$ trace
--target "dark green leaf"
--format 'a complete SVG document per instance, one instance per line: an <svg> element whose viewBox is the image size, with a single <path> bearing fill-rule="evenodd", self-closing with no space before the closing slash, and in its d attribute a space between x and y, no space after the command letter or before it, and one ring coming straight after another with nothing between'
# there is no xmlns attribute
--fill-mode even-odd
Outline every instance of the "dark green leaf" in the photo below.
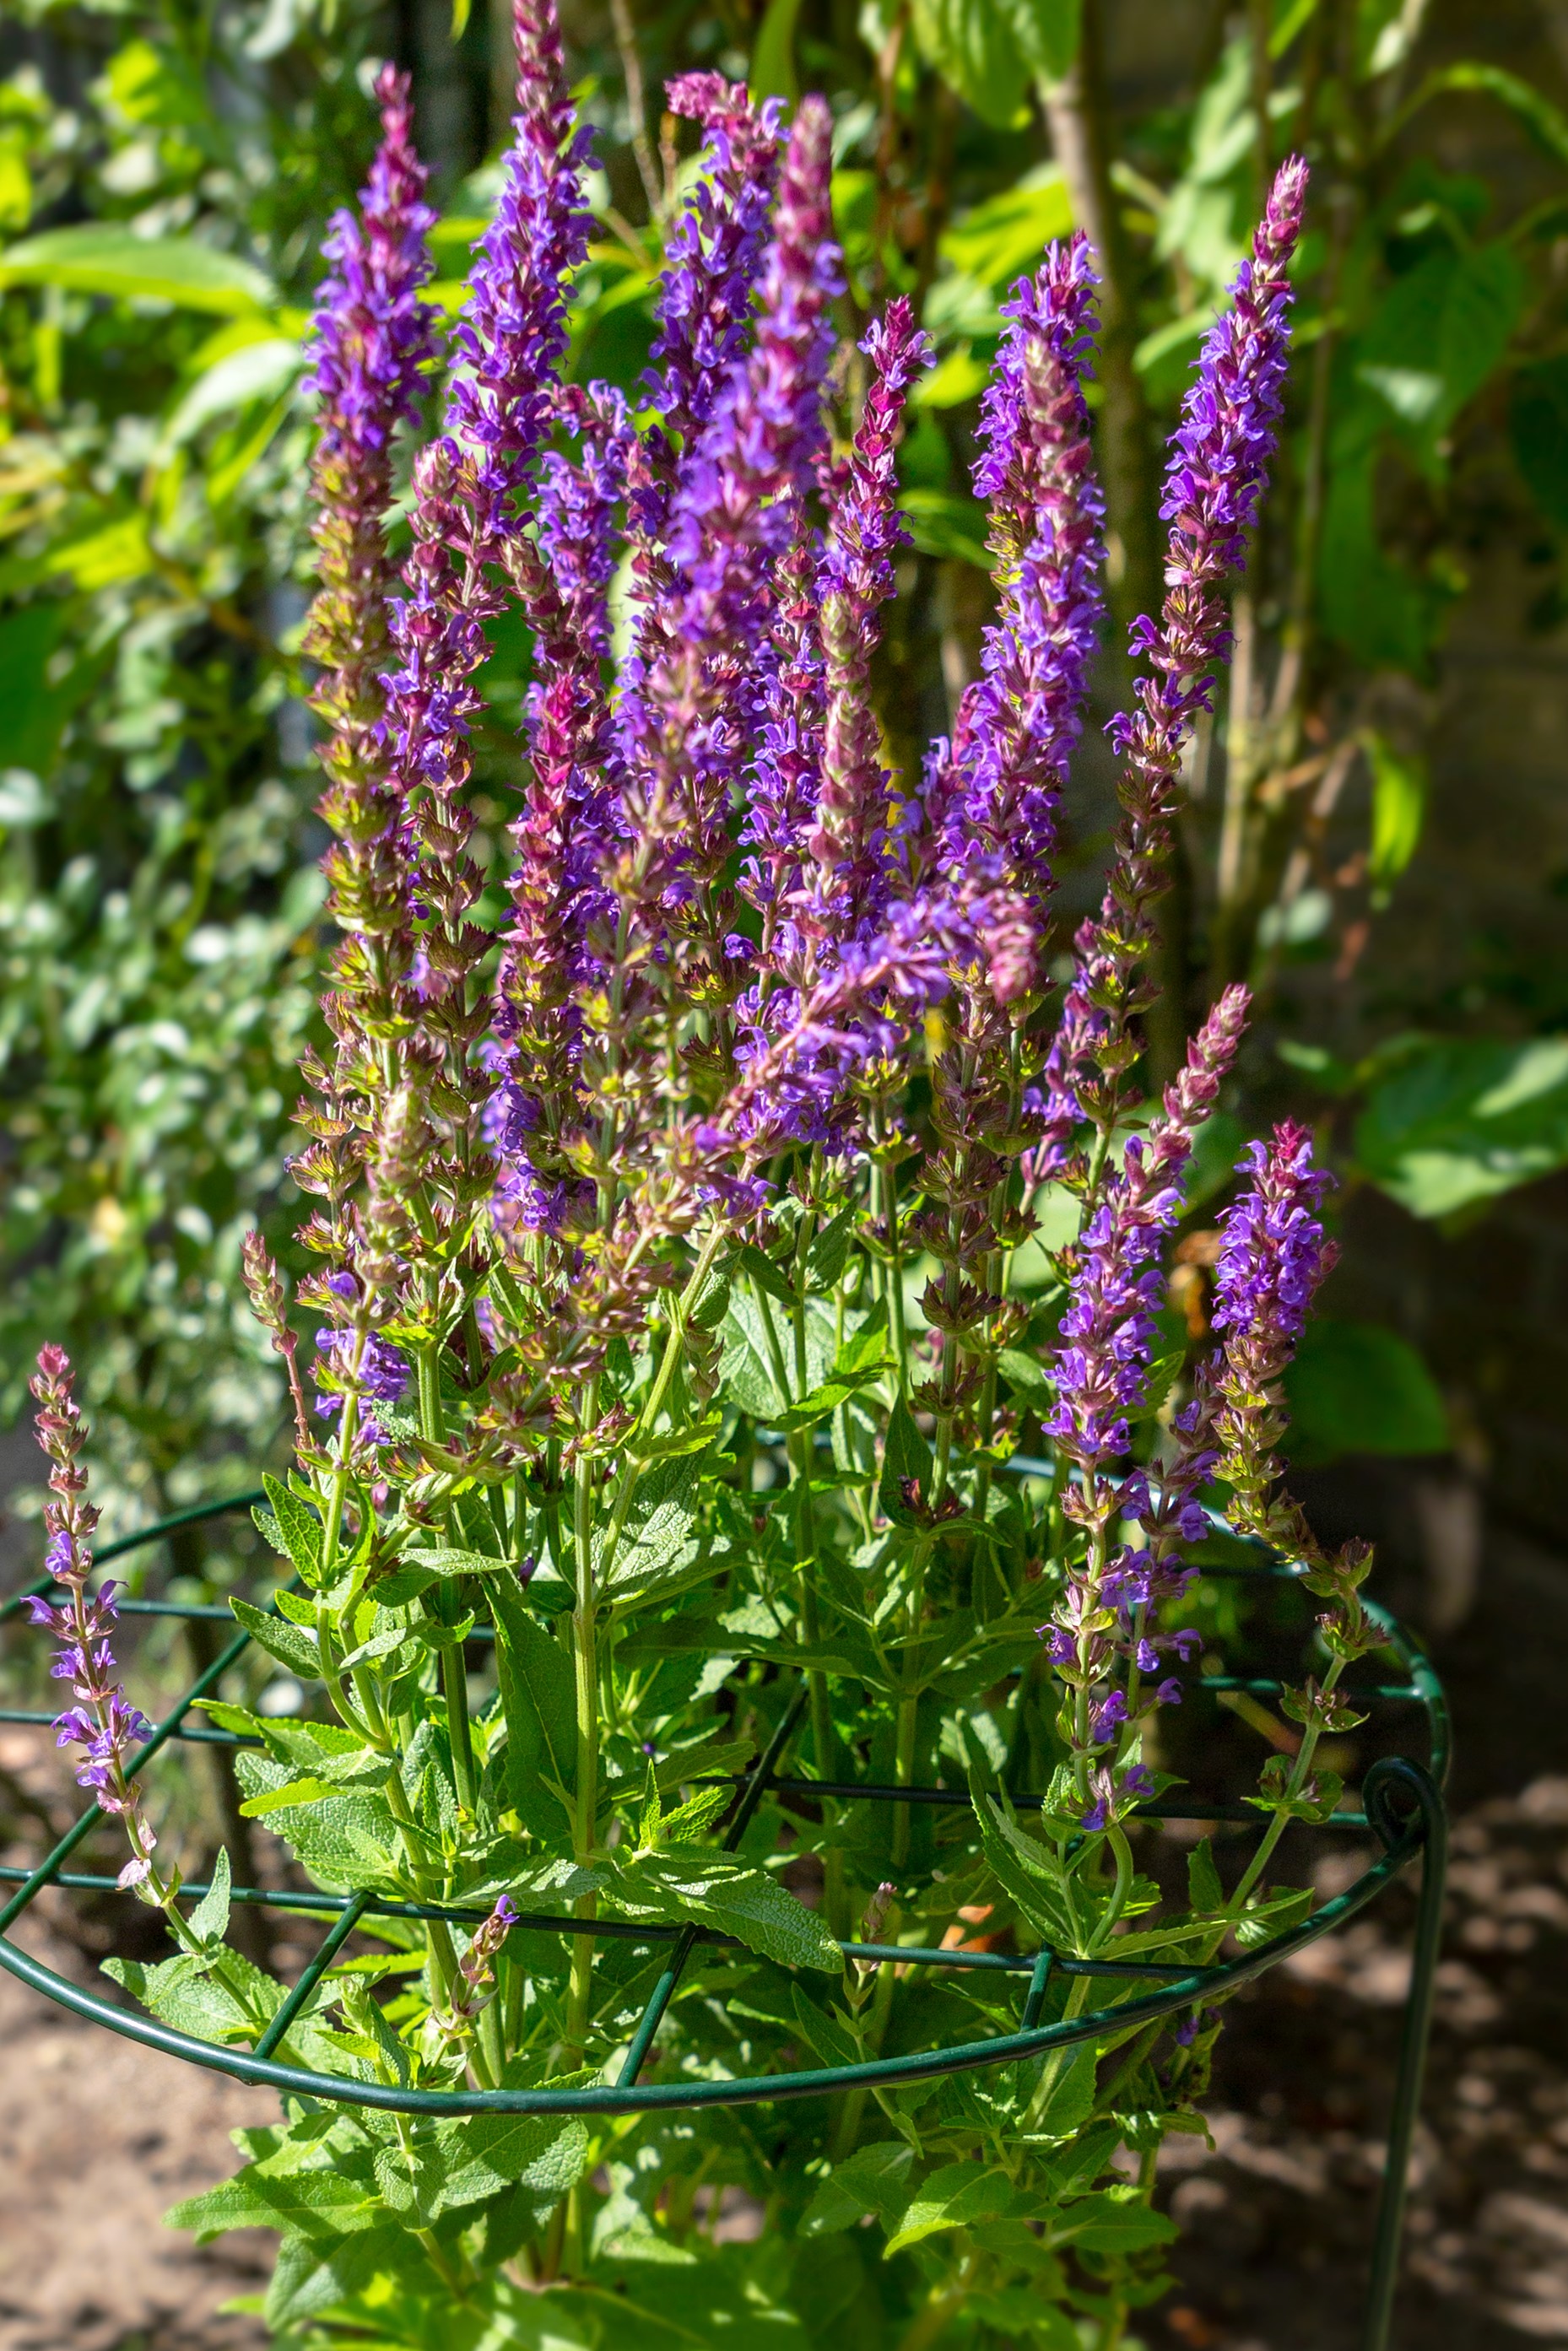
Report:
<svg viewBox="0 0 1568 2351"><path fill-rule="evenodd" d="M901 1395L896 1398L889 1420L878 1495L879 1507L885 1517L895 1525L914 1524L914 1516L902 1489L912 1480L919 1499L924 1499L929 1489L933 1463L932 1452Z"/></svg>
<svg viewBox="0 0 1568 2351"><path fill-rule="evenodd" d="M1210 1916L1217 1914L1225 1907L1225 1893L1213 1855L1211 1840L1201 1836L1188 1854L1187 1873L1190 1903L1193 1910Z"/></svg>
<svg viewBox="0 0 1568 2351"><path fill-rule="evenodd" d="M507 1730L505 1766L507 1802L535 1833L554 1843L569 1825L563 1804L545 1782L554 1781L569 1793L576 1785L576 1728L574 1672L570 1654L528 1609L514 1577L496 1578L487 1592L497 1631L497 1664Z"/></svg>
<svg viewBox="0 0 1568 2351"><path fill-rule="evenodd" d="M1379 1325L1319 1317L1308 1324L1284 1382L1291 1428L1287 1442L1291 1458L1306 1467L1355 1454L1420 1455L1447 1451L1451 1442L1447 1410L1432 1375L1416 1350L1400 1335Z"/></svg>
<svg viewBox="0 0 1568 2351"><path fill-rule="evenodd" d="M870 2212L888 2226L907 2203L908 2181L914 2160L912 2148L902 2141L890 2141L862 2148L834 2168L819 2185L801 2221L801 2234L810 2238L852 2227Z"/></svg>
<svg viewBox="0 0 1568 2351"><path fill-rule="evenodd" d="M1568 534L1568 354L1561 354L1521 368L1514 378L1510 408L1510 431L1514 458L1525 484L1545 519L1556 529Z"/></svg>

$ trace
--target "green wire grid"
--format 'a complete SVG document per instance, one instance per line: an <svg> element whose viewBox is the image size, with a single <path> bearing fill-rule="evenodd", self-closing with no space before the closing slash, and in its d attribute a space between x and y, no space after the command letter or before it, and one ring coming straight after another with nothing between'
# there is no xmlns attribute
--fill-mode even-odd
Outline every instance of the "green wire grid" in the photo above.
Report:
<svg viewBox="0 0 1568 2351"><path fill-rule="evenodd" d="M101 1818L96 1804L85 1812L35 1869L0 1865L0 1883L17 1883L0 1913L0 1966L63 2008L138 2043L250 2084L342 2105L453 2116L489 2113L609 2114L747 2105L873 2088L1027 2060L1225 1996L1357 1916L1420 1856L1423 1863L1410 1991L1406 2003L1363 2339L1364 2351L1385 2351L1398 2272L1410 2150L1420 2103L1440 1937L1447 1848L1446 1781L1452 1745L1446 1695L1428 1661L1390 1612L1363 1602L1408 1678L1345 1689L1363 1705L1415 1705L1426 1718L1427 1763L1398 1754L1377 1759L1364 1775L1362 1809L1339 1811L1321 1827L1371 1833L1382 1849L1358 1879L1301 1923L1234 1959L1207 1966L1082 1959L1043 1949L1036 1957L863 1942L841 1944L846 1957L1027 1977L1016 2032L900 2056L764 2075L644 2084L639 2077L695 1945L735 1945L717 1929L523 1913L512 1934L587 1935L671 1949L612 2082L572 2087L434 2091L348 2079L281 2062L273 2055L353 1928L381 1917L477 1925L488 1908L304 1890L234 1887L232 1900L331 1920L326 1936L255 2049L216 2045L116 2006L63 1977L13 1942L9 1930L43 1889L111 1891L116 1879L63 1866ZM733 1851L763 1797L967 1806L967 1791L788 1777L779 1769L805 1707L800 1688L751 1771L731 1782L738 1795L724 1842ZM134 1759L138 1772L172 1740L230 1746L256 1743L233 1733L189 1726L184 1718L241 1657L251 1637L241 1631L187 1688ZM1143 1995L1051 2024L1038 2021L1052 1975L1150 1984ZM186 1526L264 1500L247 1492L183 1510L101 1550L99 1566ZM1155 1798L1134 1808L1143 1818L1257 1823L1250 1806ZM226 1608L177 1602L122 1600L121 1614L227 1619ZM1277 1562L1255 1567L1204 1566L1203 1575L1290 1583L1301 1571ZM1268 1677L1212 1676L1197 1688L1276 1696L1284 1685ZM47 1576L0 1605L0 1625L54 1585ZM0 1722L48 1723L47 1710L1 1708ZM1019 1811L1041 1801L1026 1793L1013 1798ZM193 1884L182 1891L197 1899L209 1889Z"/></svg>

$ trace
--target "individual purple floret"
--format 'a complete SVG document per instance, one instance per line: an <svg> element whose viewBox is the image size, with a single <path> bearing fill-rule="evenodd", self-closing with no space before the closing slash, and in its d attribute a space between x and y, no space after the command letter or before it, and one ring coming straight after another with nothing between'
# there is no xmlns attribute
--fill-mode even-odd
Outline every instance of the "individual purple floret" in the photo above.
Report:
<svg viewBox="0 0 1568 2351"><path fill-rule="evenodd" d="M122 1889L149 1886L154 1899L163 1899L152 1856L157 1841L142 1813L140 1792L130 1776L131 1750L152 1737L152 1725L123 1695L108 1635L117 1617L114 1585L107 1583L90 1601L84 1589L92 1566L91 1541L99 1512L86 1499L87 1479L79 1457L88 1434L74 1397L74 1376L65 1350L50 1344L40 1350L31 1384L39 1442L50 1461L49 1500L45 1506L48 1569L68 1597L61 1606L34 1597L28 1604L32 1621L51 1630L63 1646L51 1669L53 1677L68 1682L77 1703L56 1719L57 1745L84 1748L76 1773L78 1784L94 1792L100 1810L123 1820L133 1854L117 1879Z"/></svg>
<svg viewBox="0 0 1568 2351"><path fill-rule="evenodd" d="M1035 281L1021 280L1002 313L1009 320L998 357L998 373L982 403L982 454L975 467L976 493L988 501L1001 601L998 619L983 633L982 674L960 701L943 792L948 861L984 860L986 871L1037 901L1048 893L1056 809L1068 758L1076 740L1103 616L1103 501L1094 478L1083 388L1095 329L1094 276L1087 241L1081 232L1064 245L1053 245Z"/></svg>

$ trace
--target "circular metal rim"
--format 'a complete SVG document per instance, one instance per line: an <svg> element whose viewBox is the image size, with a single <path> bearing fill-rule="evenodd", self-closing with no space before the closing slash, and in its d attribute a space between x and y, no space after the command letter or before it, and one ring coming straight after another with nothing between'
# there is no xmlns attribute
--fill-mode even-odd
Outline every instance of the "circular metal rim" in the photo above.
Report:
<svg viewBox="0 0 1568 2351"><path fill-rule="evenodd" d="M1175 1975L1160 1991L1075 2018L929 2051L788 2074L549 2088L422 2090L319 2073L208 2042L110 2004L23 1950L0 1930L0 1967L57 2005L135 2043L246 2084L337 2105L456 2118L488 2114L621 2115L704 2106L730 2107L877 2088L1020 2062L1151 2022L1202 2001L1222 1998L1342 1926L1375 1901L1423 1851L1441 1805L1451 1746L1446 1694L1431 1665L1396 1618L1376 1603L1363 1604L1409 1675L1411 1696L1422 1707L1430 1738L1427 1767L1398 1755L1376 1759L1364 1777L1365 1813L1344 1825L1374 1830L1385 1850L1348 1888L1301 1922L1234 1960ZM1392 1799L1396 1785L1415 1802L1402 1829ZM1300 1569L1284 1566L1253 1572L1280 1582L1299 1580ZM158 1539L164 1522L116 1547L117 1552ZM215 1515L240 1503L236 1498L181 1517ZM281 1893L276 1907L287 1909L287 1894Z"/></svg>

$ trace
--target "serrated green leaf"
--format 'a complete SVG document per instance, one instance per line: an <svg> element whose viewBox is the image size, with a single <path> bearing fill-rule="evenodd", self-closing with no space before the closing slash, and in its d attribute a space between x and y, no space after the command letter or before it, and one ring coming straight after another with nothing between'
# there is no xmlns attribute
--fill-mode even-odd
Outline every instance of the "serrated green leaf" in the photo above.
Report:
<svg viewBox="0 0 1568 2351"><path fill-rule="evenodd" d="M570 1828L570 1818L562 1800L548 1783L554 1781L568 1795L576 1785L576 1725L573 1663L568 1651L529 1610L514 1576L494 1581L487 1591L497 1631L497 1663L507 1729L505 1765L506 1800L535 1834L552 1844Z"/></svg>
<svg viewBox="0 0 1568 2351"><path fill-rule="evenodd" d="M1105 2253L1127 2253L1173 2241L1180 2232L1168 2217L1151 2209L1143 2189L1129 2183L1113 2186L1080 2200L1051 2217L1051 2236L1052 2242L1071 2241L1086 2251Z"/></svg>
<svg viewBox="0 0 1568 2351"><path fill-rule="evenodd" d="M896 2220L884 2249L883 2258L890 2258L908 2246L947 2228L970 2226L1004 2218L1013 2206L1014 2188L1005 2174L976 2161L951 2163L941 2168L923 2184Z"/></svg>
<svg viewBox="0 0 1568 2351"><path fill-rule="evenodd" d="M281 1479L264 1472L262 1483L271 1507L271 1512L285 1550L302 1582L314 1588L320 1582L324 1531L320 1520Z"/></svg>
<svg viewBox="0 0 1568 2351"><path fill-rule="evenodd" d="M839 1947L815 1915L758 1866L730 1855L677 1847L615 1861L614 1887L619 1905L631 1916L685 1924L695 1918L736 1937L747 1947L783 1964L838 1972L842 1965Z"/></svg>
<svg viewBox="0 0 1568 2351"><path fill-rule="evenodd" d="M517 1573L517 1563L491 1554L453 1547L413 1547L404 1554L406 1560L425 1570L434 1578L454 1578L464 1574L506 1575L515 1579ZM373 1594L385 1604L392 1604L378 1585Z"/></svg>
<svg viewBox="0 0 1568 2351"><path fill-rule="evenodd" d="M345 1891L398 1882L401 1869L402 1837L386 1799L362 1791L343 1792L324 1782L325 1795L267 1813L267 1827L287 1841L308 1873L329 1891ZM243 1749L235 1753L235 1774L247 1799L258 1797L298 1776L292 1766Z"/></svg>
<svg viewBox="0 0 1568 2351"><path fill-rule="evenodd" d="M810 2239L855 2226L869 2212L887 2225L906 2205L908 2182L914 2161L913 2149L902 2141L887 2141L862 2148L838 2166L819 2185L801 2221L801 2234Z"/></svg>
<svg viewBox="0 0 1568 2351"><path fill-rule="evenodd" d="M295 1674L306 1679L321 1678L321 1663L316 1640L300 1628L281 1618L237 1598L230 1598L229 1606L237 1622L248 1632L256 1644Z"/></svg>
<svg viewBox="0 0 1568 2351"><path fill-rule="evenodd" d="M1068 2051L1036 2121L1033 2134L1044 2139L1066 2140L1081 2130L1092 2113L1095 2100L1097 2075L1096 2055L1092 2047L1085 2044Z"/></svg>

